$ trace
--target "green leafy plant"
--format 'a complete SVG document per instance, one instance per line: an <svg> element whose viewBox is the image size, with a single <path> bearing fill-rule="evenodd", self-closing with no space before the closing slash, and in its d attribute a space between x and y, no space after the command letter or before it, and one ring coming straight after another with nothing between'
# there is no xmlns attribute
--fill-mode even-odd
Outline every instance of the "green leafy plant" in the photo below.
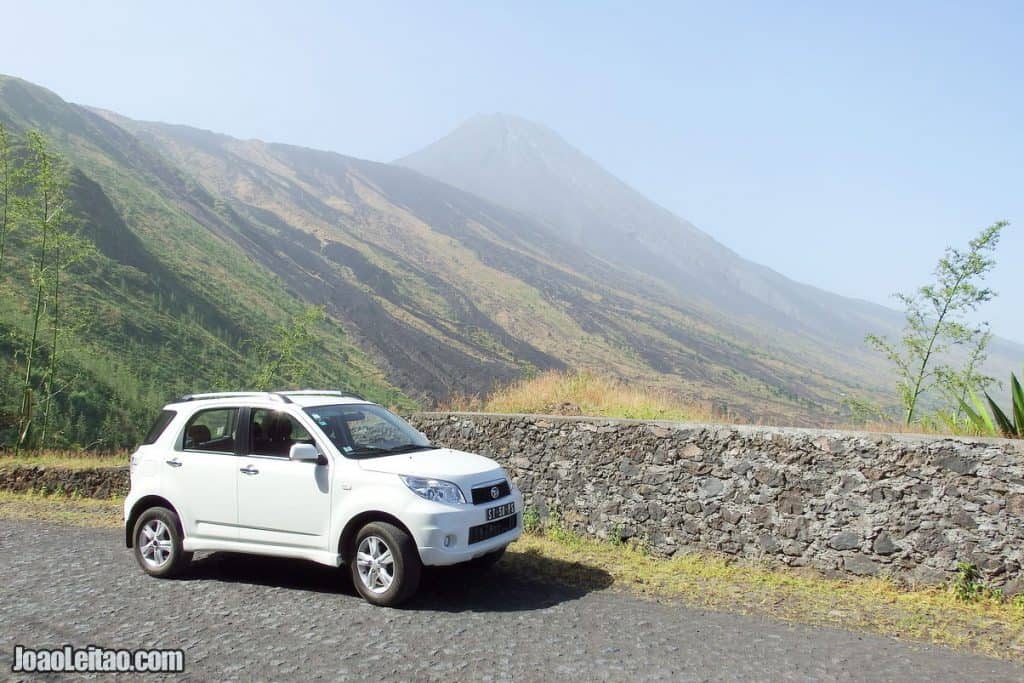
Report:
<svg viewBox="0 0 1024 683"><path fill-rule="evenodd" d="M960 562L957 565L957 574L951 585L951 589L956 599L962 602L973 602L979 599L985 590L978 567L974 563Z"/></svg>
<svg viewBox="0 0 1024 683"><path fill-rule="evenodd" d="M958 562L957 567L957 573L950 585L950 589L955 599L961 602L972 603L982 601L987 601L998 604L1006 604L1007 600L1002 589L993 587L986 584L982 577L979 569L975 564L968 562ZM1013 598L1008 604L1017 605L1017 598Z"/></svg>
<svg viewBox="0 0 1024 683"><path fill-rule="evenodd" d="M970 393L971 406L965 401L961 401L961 407L976 430L985 435L998 436L1009 438L1024 438L1024 391L1015 374L1011 373L1010 387L1011 391L1011 408L1008 416L986 391L984 395L988 405L987 408L973 392Z"/></svg>
<svg viewBox="0 0 1024 683"><path fill-rule="evenodd" d="M614 525L609 540L612 546L620 547L624 545L624 533L625 527L623 523L619 522Z"/></svg>
<svg viewBox="0 0 1024 683"><path fill-rule="evenodd" d="M978 370L984 361L990 336L984 326L976 327L968 323L969 315L996 294L980 284L995 264L994 254L1002 231L1009 223L1000 221L988 227L970 242L967 250L949 247L935 269L935 282L923 286L913 293L896 295L905 307L906 322L902 338L896 343L877 335L868 335L866 342L882 353L895 367L898 380L897 388L903 406L906 425L911 424L917 416L921 398L934 389L945 396L962 396L965 389L983 388L992 381ZM954 347L971 350L968 363L959 370L942 361Z"/></svg>
<svg viewBox="0 0 1024 683"><path fill-rule="evenodd" d="M528 533L534 533L540 530L541 524L539 513L536 507L530 505L525 508L523 515L523 529Z"/></svg>
<svg viewBox="0 0 1024 683"><path fill-rule="evenodd" d="M256 390L268 390L276 382L281 380L298 388L302 385L304 378L308 376L315 357L314 351L319 341L314 331L326 318L323 307L309 306L290 318L286 323L275 325L269 342L255 344L255 353L259 360L259 369L249 384Z"/></svg>

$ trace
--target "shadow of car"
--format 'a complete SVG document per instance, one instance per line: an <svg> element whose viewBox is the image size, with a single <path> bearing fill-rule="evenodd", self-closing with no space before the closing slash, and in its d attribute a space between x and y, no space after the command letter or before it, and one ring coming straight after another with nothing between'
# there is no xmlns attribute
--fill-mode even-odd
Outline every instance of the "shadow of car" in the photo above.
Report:
<svg viewBox="0 0 1024 683"><path fill-rule="evenodd" d="M414 598L400 608L419 611L470 612L505 612L544 609L561 603L578 599L590 592L607 588L614 582L611 575L597 567L550 558L533 552L520 552L510 549L498 564L487 570L462 566L425 568L419 592ZM347 596L358 598L347 569L335 569L307 561L221 552L197 556L180 579L187 581L212 581L239 583Z"/></svg>

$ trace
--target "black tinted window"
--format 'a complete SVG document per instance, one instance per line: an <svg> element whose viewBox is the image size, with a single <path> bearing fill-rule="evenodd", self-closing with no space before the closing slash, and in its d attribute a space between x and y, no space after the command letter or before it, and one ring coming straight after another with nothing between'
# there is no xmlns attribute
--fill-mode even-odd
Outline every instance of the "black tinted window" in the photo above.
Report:
<svg viewBox="0 0 1024 683"><path fill-rule="evenodd" d="M291 446L297 443L314 444L313 438L294 418L283 412L261 409L253 409L251 413L250 428L250 450L253 455L269 455L281 457L288 457Z"/></svg>
<svg viewBox="0 0 1024 683"><path fill-rule="evenodd" d="M158 417L150 429L142 443L145 445L151 445L157 440L177 414L173 411L167 410L163 410Z"/></svg>
<svg viewBox="0 0 1024 683"><path fill-rule="evenodd" d="M186 426L183 442L184 450L191 450L225 452L234 452L238 410L237 408L216 408L199 412L191 418Z"/></svg>

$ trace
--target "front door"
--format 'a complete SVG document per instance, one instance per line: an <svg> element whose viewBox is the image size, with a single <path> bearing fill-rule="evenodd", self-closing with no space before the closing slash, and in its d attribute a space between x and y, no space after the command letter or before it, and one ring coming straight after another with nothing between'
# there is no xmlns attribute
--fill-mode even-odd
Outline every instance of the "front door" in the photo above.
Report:
<svg viewBox="0 0 1024 683"><path fill-rule="evenodd" d="M249 411L247 449L237 460L239 540L257 543L326 549L330 523L330 472L329 465L289 460L290 447L297 443L315 443L310 434L296 418L282 411L254 408Z"/></svg>
<svg viewBox="0 0 1024 683"><path fill-rule="evenodd" d="M240 410L232 407L224 408L219 407L200 411L189 420L180 439L180 448L169 454L160 465L162 485L171 501L179 501L178 508L186 536L214 539L237 540L237 502L236 489L238 457L234 454Z"/></svg>

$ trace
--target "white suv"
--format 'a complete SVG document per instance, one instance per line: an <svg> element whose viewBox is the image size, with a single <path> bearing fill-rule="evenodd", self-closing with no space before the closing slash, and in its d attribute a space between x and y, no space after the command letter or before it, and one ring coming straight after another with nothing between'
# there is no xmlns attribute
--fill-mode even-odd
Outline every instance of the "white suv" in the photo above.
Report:
<svg viewBox="0 0 1024 683"><path fill-rule="evenodd" d="M383 407L338 391L295 391L272 393L228 393L189 395L165 407L143 444L131 457L131 488L124 505L126 543L145 572L164 578L182 571L196 551L227 551L306 559L332 566L349 565L355 587L369 603L394 606L411 596L418 586L422 565L470 564L486 567L500 559L507 545L521 535L522 495L497 463L481 456L431 445L425 436Z"/></svg>

